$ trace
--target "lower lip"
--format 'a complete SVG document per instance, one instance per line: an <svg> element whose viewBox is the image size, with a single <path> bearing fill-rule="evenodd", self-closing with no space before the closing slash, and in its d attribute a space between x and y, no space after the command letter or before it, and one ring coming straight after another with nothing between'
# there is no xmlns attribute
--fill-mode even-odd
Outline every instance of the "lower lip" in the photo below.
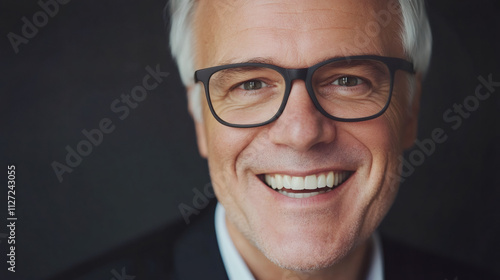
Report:
<svg viewBox="0 0 500 280"><path fill-rule="evenodd" d="M295 206L300 205L304 206L311 205L317 205L330 202L333 199L338 196L341 191L348 185L355 173L353 173L348 179L338 186L331 189L331 190L324 193L309 197L305 198L295 198L289 197L283 194L282 194L268 186L264 182L260 181L264 186L270 193L275 201L286 204L292 204Z"/></svg>

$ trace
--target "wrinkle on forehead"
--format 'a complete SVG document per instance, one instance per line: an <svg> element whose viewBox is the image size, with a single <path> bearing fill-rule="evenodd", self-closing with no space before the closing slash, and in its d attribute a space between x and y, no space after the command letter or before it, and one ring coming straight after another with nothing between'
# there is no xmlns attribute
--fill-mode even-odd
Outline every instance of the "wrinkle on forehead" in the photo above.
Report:
<svg viewBox="0 0 500 280"><path fill-rule="evenodd" d="M195 32L197 43L196 60L199 68L220 65L222 61L229 61L234 59L243 60L258 56L271 57L276 54L263 49L263 53L252 53L250 46L273 43L273 47L280 48L283 55L293 59L302 67L306 67L320 61L322 58L311 59L311 53L306 57L304 51L314 44L324 44L325 53L342 45L351 38L364 31L369 21L376 21L373 15L380 10L387 8L387 0L361 1L338 0L334 1L286 1L232 0L222 4L216 4L220 1L200 1L195 17ZM387 45L396 45L398 40L396 22L384 28L382 33L377 36L370 37L370 42L361 48L344 47L342 51L344 56L370 53L371 54L386 55L395 51L387 51ZM331 39L336 34L345 34L337 38L333 45ZM297 65L280 65L286 67L300 68ZM322 59L333 57L326 53ZM238 51L243 45L244 49Z"/></svg>
<svg viewBox="0 0 500 280"><path fill-rule="evenodd" d="M341 12L347 13L352 15L363 16L361 13L356 13L348 11L342 11L342 6L334 8L326 6L320 8L314 7L315 8L306 7L298 10L299 6L295 5L290 1L285 3L281 3L277 1L268 1L268 3L258 3L256 4L265 7L276 7L281 11L277 14L291 14L316 13L323 13L326 11L336 11L341 10Z"/></svg>
<svg viewBox="0 0 500 280"><path fill-rule="evenodd" d="M280 31L284 31L289 32L291 31L299 33L304 33L314 31L331 31L332 29L351 30L352 30L352 27L344 26L336 26L316 27L311 28L307 29L304 25L304 27L300 29L292 28L294 27L285 28L287 27L277 28L273 28L273 30L278 32ZM269 26L263 26L259 27L255 27L247 28L240 30L242 31L257 30L255 31L262 30L269 30Z"/></svg>
<svg viewBox="0 0 500 280"><path fill-rule="evenodd" d="M200 1L198 4L199 10L205 10L204 22L197 25L206 28L208 24L217 22L228 25L224 27L235 32L241 31L241 27L250 26L257 29L272 26L277 29L303 32L321 29L348 29L353 27L343 23L348 19L352 22L353 17L361 19L365 18L367 7L361 3L351 3L348 5L355 5L358 12L352 12L340 5L334 8L329 6L332 2L307 1L309 5L304 5L304 2L298 1L297 5L293 3L294 1L281 2L277 1L262 1L237 0L233 1L224 1L223 4L216 4L220 1ZM267 15L272 14L272 17L264 17L258 13L265 11ZM253 10L256 14L252 15ZM314 4L314 8L310 7Z"/></svg>
<svg viewBox="0 0 500 280"><path fill-rule="evenodd" d="M257 10L261 9L266 10L274 15L273 17L259 18L261 20L254 22L255 19L251 16L238 18L238 22L244 26L250 24L256 29L265 28L271 25L278 30L283 30L299 32L308 32L320 29L349 29L353 26L345 25L344 17L351 17L363 18L362 13L351 13L339 8L326 7L322 8L309 8L309 6L295 5L292 3L262 3L256 1L253 8Z"/></svg>

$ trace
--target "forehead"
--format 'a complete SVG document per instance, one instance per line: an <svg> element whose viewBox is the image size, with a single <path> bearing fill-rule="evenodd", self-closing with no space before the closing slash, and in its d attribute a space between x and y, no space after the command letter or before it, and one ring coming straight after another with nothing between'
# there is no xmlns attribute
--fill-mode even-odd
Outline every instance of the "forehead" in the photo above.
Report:
<svg viewBox="0 0 500 280"><path fill-rule="evenodd" d="M263 59L268 60L279 66L296 68L309 66L326 59L333 57L368 54L403 57L403 50L399 39L400 25L399 5L396 0L310 0L306 1L274 0L221 0L217 1L198 1L193 23L195 39L195 56L196 68L201 68L218 65L241 62L254 59Z"/></svg>

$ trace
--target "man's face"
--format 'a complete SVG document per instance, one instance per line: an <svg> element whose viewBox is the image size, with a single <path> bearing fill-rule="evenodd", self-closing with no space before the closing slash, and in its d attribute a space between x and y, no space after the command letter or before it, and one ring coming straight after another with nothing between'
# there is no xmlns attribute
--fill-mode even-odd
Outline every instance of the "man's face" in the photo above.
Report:
<svg viewBox="0 0 500 280"><path fill-rule="evenodd" d="M294 269L310 269L327 267L339 261L370 236L390 207L397 191L398 157L414 140L415 116L411 116L408 109L406 73L397 71L391 105L384 115L373 120L351 123L334 121L322 115L314 106L307 92L303 81L294 81L288 102L282 115L273 123L258 128L231 128L218 123L211 114L204 98L203 121L196 123L199 147L203 156L207 157L212 181L217 197L226 209L228 225L232 238L238 240L238 235L260 250L267 258L283 267ZM310 1L199 1L194 20L196 59L196 69L226 64L265 59L279 66L289 68L304 68L333 57L366 54L405 58L399 36L399 20L395 14L387 26L378 25L381 32L365 34L368 22L378 23L373 13L388 9L387 1L318 0ZM338 186L327 192L303 198L290 197L272 189L265 181L265 177L287 179L299 184L304 180L328 178L329 173L339 177ZM361 42L358 34L370 42ZM348 174L343 180L338 174Z"/></svg>

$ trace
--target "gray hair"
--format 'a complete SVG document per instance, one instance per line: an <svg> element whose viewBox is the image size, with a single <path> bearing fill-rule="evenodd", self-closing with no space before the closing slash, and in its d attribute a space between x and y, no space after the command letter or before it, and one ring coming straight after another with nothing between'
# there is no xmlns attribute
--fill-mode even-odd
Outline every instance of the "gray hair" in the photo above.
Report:
<svg viewBox="0 0 500 280"><path fill-rule="evenodd" d="M189 100L193 116L198 121L202 121L201 110L201 95L202 90L200 85L194 83L194 78L195 66L193 50L193 32L191 27L192 19L196 5L197 0L170 0L170 16L171 20L170 41L170 46L172 54L177 63L181 79L183 83L186 87L194 87L190 92L191 96ZM406 56L414 63L416 72L424 76L428 69L430 61L432 49L432 36L429 21L426 13L424 0L398 0L401 10L402 24L401 31L401 38ZM410 90L410 96L412 95L416 83L414 77L409 78Z"/></svg>

